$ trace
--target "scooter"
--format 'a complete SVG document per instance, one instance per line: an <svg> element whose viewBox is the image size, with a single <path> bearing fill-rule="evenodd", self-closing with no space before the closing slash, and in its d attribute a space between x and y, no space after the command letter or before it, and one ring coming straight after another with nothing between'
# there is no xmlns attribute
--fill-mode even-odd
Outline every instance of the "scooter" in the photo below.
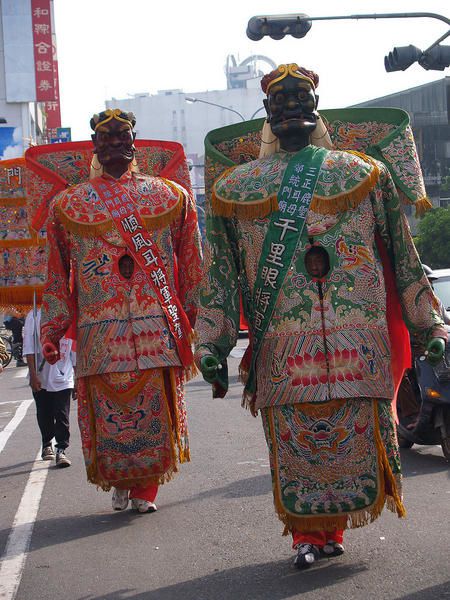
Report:
<svg viewBox="0 0 450 600"><path fill-rule="evenodd" d="M438 365L432 366L423 354L415 358L414 368L407 371L400 387L397 399L397 411L399 421L397 425L398 442L401 448L411 448L414 444L425 445L441 445L445 458L450 462L450 344L447 343L445 355Z"/></svg>

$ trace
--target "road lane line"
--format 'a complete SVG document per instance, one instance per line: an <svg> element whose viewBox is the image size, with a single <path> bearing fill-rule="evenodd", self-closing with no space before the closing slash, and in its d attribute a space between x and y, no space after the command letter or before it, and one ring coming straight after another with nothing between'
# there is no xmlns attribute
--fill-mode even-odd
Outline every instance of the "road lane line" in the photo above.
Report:
<svg viewBox="0 0 450 600"><path fill-rule="evenodd" d="M23 378L27 376L28 374L28 369L25 369L23 368L14 373L13 377L16 378Z"/></svg>
<svg viewBox="0 0 450 600"><path fill-rule="evenodd" d="M16 429L25 416L29 406L33 403L33 399L22 401L19 407L18 407L14 416L11 420L6 426L0 433L0 453L2 452L9 438Z"/></svg>
<svg viewBox="0 0 450 600"><path fill-rule="evenodd" d="M13 523L7 542L5 552L0 562L0 600L13 600L16 596L21 580L27 557L33 529L49 468L49 461L42 461L39 450L34 463Z"/></svg>

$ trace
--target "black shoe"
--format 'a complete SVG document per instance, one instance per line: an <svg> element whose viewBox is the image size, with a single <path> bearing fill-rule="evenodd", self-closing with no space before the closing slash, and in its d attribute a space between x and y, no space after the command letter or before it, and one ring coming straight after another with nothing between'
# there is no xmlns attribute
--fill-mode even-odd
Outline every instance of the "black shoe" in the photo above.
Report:
<svg viewBox="0 0 450 600"><path fill-rule="evenodd" d="M71 462L67 457L65 454L65 450L63 449L57 449L56 458L56 467L61 468L63 468L71 466Z"/></svg>
<svg viewBox="0 0 450 600"><path fill-rule="evenodd" d="M16 361L16 367L24 367L28 366L26 362L20 359Z"/></svg>
<svg viewBox="0 0 450 600"><path fill-rule="evenodd" d="M297 555L294 561L294 566L299 569L305 569L309 568L320 558L320 554L319 549L316 545L304 543L297 546Z"/></svg>
<svg viewBox="0 0 450 600"><path fill-rule="evenodd" d="M320 551L323 556L330 557L335 557L344 554L345 550L343 545L337 542L331 540L326 543Z"/></svg>

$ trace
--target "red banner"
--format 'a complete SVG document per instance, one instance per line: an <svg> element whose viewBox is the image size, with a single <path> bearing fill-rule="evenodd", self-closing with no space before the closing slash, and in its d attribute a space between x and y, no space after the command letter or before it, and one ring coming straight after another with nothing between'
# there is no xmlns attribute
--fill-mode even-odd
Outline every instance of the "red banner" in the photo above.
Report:
<svg viewBox="0 0 450 600"><path fill-rule="evenodd" d="M53 54L50 0L31 0L33 40L35 69L36 89L36 101L41 102L51 101L55 100L55 71Z"/></svg>
<svg viewBox="0 0 450 600"><path fill-rule="evenodd" d="M47 130L55 130L61 126L61 114L60 110L59 89L58 64L56 57L56 47L54 47L55 52L54 61L54 77L55 95L55 99L53 100L46 101L45 105L46 119L46 126ZM55 135L49 137L56 137L56 133Z"/></svg>

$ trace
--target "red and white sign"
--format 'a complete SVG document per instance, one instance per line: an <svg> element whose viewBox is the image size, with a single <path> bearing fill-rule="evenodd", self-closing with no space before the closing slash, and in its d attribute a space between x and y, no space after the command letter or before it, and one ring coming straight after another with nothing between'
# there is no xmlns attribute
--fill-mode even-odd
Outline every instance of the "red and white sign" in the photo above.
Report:
<svg viewBox="0 0 450 600"><path fill-rule="evenodd" d="M45 111L47 116L46 120L46 124L47 130L51 129L55 130L61 126L61 116L59 94L58 62L56 58L56 46L54 46L55 50L54 65L55 98L56 99L52 100L46 101L45 106ZM50 137L57 137L54 135Z"/></svg>
<svg viewBox="0 0 450 600"><path fill-rule="evenodd" d="M52 32L50 0L31 0L33 40L36 87L36 101L40 102L55 101L55 77L54 52L52 42Z"/></svg>

